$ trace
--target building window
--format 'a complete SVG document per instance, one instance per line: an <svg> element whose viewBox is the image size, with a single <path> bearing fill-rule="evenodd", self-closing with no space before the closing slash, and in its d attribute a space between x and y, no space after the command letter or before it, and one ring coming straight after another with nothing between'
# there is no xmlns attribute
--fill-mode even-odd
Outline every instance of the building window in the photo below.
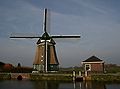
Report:
<svg viewBox="0 0 120 89"><path fill-rule="evenodd" d="M85 64L85 71L90 71L91 69L91 65L89 64Z"/></svg>

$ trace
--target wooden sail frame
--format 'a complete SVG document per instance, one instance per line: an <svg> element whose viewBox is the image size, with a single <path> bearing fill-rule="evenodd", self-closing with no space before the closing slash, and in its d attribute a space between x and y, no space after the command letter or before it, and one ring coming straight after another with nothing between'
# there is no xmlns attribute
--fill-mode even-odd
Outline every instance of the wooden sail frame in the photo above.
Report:
<svg viewBox="0 0 120 89"><path fill-rule="evenodd" d="M50 51L50 53L48 53L48 49L49 51L48 47L50 46L53 48L49 50L51 50L53 51L53 55L54 55L56 59L54 60L56 60L56 64L54 64L58 66L59 65L56 54L55 47L55 40L54 42L53 38L58 38L56 39L61 38L70 38L68 39L72 38L76 38L74 39L79 38L80 38L80 35L50 35L48 34L46 26L47 22L47 10L45 7L44 12L44 20L43 25L44 23L43 28L44 34L43 32L42 36L12 36L9 38L39 38L38 42L37 40L37 45L38 49L37 47L36 51L39 51L41 50L39 48L41 44L43 48L44 45L44 55L42 55L41 58L43 56L44 60L44 65L43 63L44 68L41 70L45 72L52 71L56 70L55 71L57 70L55 69L51 70L49 66L48 68L48 63L49 65L48 60L49 62L48 57L51 57L47 55L49 54L52 52ZM36 55L40 56L40 54L37 54L37 52L36 53ZM38 62L38 67L39 65L41 63ZM37 68L39 70L40 72L39 68ZM38 61L40 60L36 60ZM34 62L33 64L35 64Z"/></svg>

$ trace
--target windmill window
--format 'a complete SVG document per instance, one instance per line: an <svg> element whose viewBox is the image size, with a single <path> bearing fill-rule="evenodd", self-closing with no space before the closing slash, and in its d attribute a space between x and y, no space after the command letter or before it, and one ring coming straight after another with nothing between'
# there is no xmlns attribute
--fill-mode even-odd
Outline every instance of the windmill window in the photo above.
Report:
<svg viewBox="0 0 120 89"><path fill-rule="evenodd" d="M51 68L53 68L53 65L51 65Z"/></svg>

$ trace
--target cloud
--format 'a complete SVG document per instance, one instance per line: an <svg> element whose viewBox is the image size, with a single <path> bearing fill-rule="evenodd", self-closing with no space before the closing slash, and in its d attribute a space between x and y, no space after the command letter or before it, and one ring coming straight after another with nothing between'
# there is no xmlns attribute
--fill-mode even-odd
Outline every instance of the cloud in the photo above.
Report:
<svg viewBox="0 0 120 89"><path fill-rule="evenodd" d="M42 21L41 17L42 19L42 14L40 9L34 7L27 3L22 0L18 1L20 0L10 0L12 1L6 0L8 1L1 1L1 3L5 3L4 4L0 6L1 7L0 10L0 14L1 12L0 17L1 18L0 25L0 32L1 30L0 36L3 36L5 34L10 34L10 32L21 32L23 31L27 33L28 32L33 32L33 34L36 30L36 32L39 31L39 32L42 31ZM41 19L38 19L39 18ZM37 29L34 29L35 28Z"/></svg>
<svg viewBox="0 0 120 89"><path fill-rule="evenodd" d="M71 66L78 65L78 61L79 62L90 56L94 55L99 56L104 59L108 61L110 60L117 63L117 60L119 60L119 51L120 39L119 41L120 35L120 20L119 15L120 15L118 2L111 0L108 3L108 0L104 1L105 0L55 0L51 1L43 0L0 0L0 39L0 57L5 58L4 60L8 62L10 61L16 64L18 60L24 63L24 65L31 65L33 61L36 43L37 39L35 40L11 40L10 41L9 36L12 32L15 33L22 33L26 34L29 33L36 34L36 33L41 35L43 31L42 32L43 18L43 8L48 7L51 11L51 34L62 35L68 34L70 35L79 34L81 35L81 39L77 42L68 43L63 41L62 43L56 42L57 43L56 47L59 59L62 66Z"/></svg>

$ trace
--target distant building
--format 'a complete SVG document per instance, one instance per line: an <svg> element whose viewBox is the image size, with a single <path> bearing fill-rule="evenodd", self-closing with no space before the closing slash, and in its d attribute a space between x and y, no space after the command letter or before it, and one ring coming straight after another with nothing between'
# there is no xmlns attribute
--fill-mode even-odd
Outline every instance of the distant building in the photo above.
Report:
<svg viewBox="0 0 120 89"><path fill-rule="evenodd" d="M104 73L104 61L100 59L95 56L93 56L89 58L84 61L82 61L82 62L86 76L91 74L98 73Z"/></svg>
<svg viewBox="0 0 120 89"><path fill-rule="evenodd" d="M6 64L2 67L7 70L11 70L13 67L13 65L11 64Z"/></svg>

